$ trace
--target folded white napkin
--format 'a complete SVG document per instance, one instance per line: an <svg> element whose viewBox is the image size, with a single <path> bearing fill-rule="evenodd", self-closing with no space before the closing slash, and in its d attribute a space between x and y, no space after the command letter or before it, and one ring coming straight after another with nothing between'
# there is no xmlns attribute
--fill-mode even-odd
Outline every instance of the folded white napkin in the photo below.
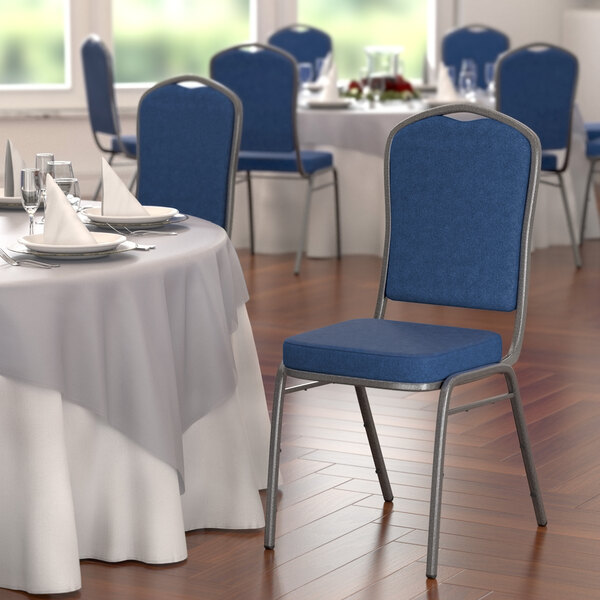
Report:
<svg viewBox="0 0 600 600"><path fill-rule="evenodd" d="M48 244L63 245L91 245L96 243L95 239L78 217L67 198L49 173L46 177L46 203L45 207L43 241Z"/></svg>
<svg viewBox="0 0 600 600"><path fill-rule="evenodd" d="M332 55L330 51L324 58L322 62L320 70L316 77L316 83L317 83L323 86L327 83L329 76L329 72L332 66L333 62Z"/></svg>
<svg viewBox="0 0 600 600"><path fill-rule="evenodd" d="M438 69L437 86L437 100L439 101L456 102L461 100L460 96L459 96L449 75L447 66L440 62Z"/></svg>
<svg viewBox="0 0 600 600"><path fill-rule="evenodd" d="M21 169L25 168L26 166L25 162L11 140L7 140L5 158L4 181L4 191L3 195L6 197L11 197L20 196L20 179Z"/></svg>
<svg viewBox="0 0 600 600"><path fill-rule="evenodd" d="M329 70L327 80L325 84L321 93L321 100L326 101L333 101L339 99L339 94L337 84L337 68L332 64Z"/></svg>
<svg viewBox="0 0 600 600"><path fill-rule="evenodd" d="M102 214L112 216L144 216L149 214L147 210L143 207L115 172L104 158L102 158L102 186L103 190L102 207Z"/></svg>

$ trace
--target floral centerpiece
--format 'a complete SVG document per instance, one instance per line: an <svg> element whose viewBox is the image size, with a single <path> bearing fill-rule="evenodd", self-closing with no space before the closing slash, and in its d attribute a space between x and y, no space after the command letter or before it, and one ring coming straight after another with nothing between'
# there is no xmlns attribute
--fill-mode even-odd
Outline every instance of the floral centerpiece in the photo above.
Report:
<svg viewBox="0 0 600 600"><path fill-rule="evenodd" d="M375 76L371 78L371 88L377 87L381 91L379 99L382 101L395 100L399 100L408 101L419 97L419 95L414 89L410 82L405 79L402 75L387 75L385 76ZM373 100L375 98L372 89L369 89L367 78L359 81L355 80L350 81L347 88L342 92L345 97L353 98L358 100L363 99Z"/></svg>

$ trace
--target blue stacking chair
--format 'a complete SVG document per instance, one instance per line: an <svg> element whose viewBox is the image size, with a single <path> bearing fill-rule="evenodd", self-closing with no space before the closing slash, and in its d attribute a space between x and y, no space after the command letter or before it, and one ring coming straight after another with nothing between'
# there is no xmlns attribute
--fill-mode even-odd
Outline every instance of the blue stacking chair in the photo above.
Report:
<svg viewBox="0 0 600 600"><path fill-rule="evenodd" d="M209 79L190 75L185 75L163 81L146 91L140 100L138 110L138 135L139 145L138 168L138 198L142 204L175 206L180 212L208 220L222 227L230 234L231 230L236 169L241 135L242 111L241 103L235 94L220 84Z"/></svg>
<svg viewBox="0 0 600 600"><path fill-rule="evenodd" d="M243 107L243 130L238 165L238 170L246 173L248 192L251 252L254 253L254 235L251 172L274 172L284 177L294 173L307 180L308 184L302 229L295 262L294 273L299 274L307 233L310 205L313 192L332 185L334 190L337 250L338 259L341 255L340 242L339 205L337 177L332 154L326 151L300 150L296 127L296 112L298 81L296 62L290 54L275 47L259 44L244 44L224 50L212 57L210 64L211 77L234 91L241 100ZM328 172L332 174L332 181L319 185L315 184L315 177Z"/></svg>
<svg viewBox="0 0 600 600"><path fill-rule="evenodd" d="M588 206L590 196L590 192L594 176L598 172L597 169L600 159L600 123L596 122L590 122L585 124L587 138L586 149L586 155L590 163L584 198L579 243L583 244Z"/></svg>
<svg viewBox="0 0 600 600"><path fill-rule="evenodd" d="M331 52L333 47L331 38L328 33L319 29L310 26L298 24L294 24L280 29L273 33L268 39L268 44L274 46L278 47L286 51L294 57L298 63L306 62L313 65L313 80L319 76L317 68L317 59L324 58Z"/></svg>
<svg viewBox="0 0 600 600"><path fill-rule="evenodd" d="M499 55L509 49L509 38L503 33L493 28L482 25L469 25L449 31L442 39L442 60L446 66L454 66L457 76L460 71L462 59L472 59L476 62L478 71L477 85L480 89L486 87L484 68L487 62L495 63Z"/></svg>
<svg viewBox="0 0 600 600"><path fill-rule="evenodd" d="M135 160L137 156L137 143L135 135L121 135L119 116L117 110L114 92L113 62L109 51L98 35L92 33L84 41L81 47L81 54L85 84L89 118L94 139L96 144L101 151L109 154L108 161L112 165L114 158L119 155ZM93 197L96 201L101 188L101 178ZM135 173L129 187L132 189L136 179Z"/></svg>
<svg viewBox="0 0 600 600"><path fill-rule="evenodd" d="M276 376L272 421L266 515L265 548L274 548L280 446L284 393L332 382L354 386L384 499L390 502L393 498L365 387L412 391L440 390L434 448L426 576L435 579L437 571L443 468L448 415L505 399L510 399L538 525L547 524L526 426L518 384L513 367L520 353L524 335L531 240L531 232L540 166L540 145L535 133L515 120L487 108L459 104L435 108L407 119L391 130L385 153L386 235L381 281L374 318L345 321L287 338L283 345L283 361ZM389 300L514 312L514 329L508 350L503 354L501 336L494 331L383 319ZM450 408L451 394L457 386L495 375L503 375L508 390L505 394ZM311 382L285 389L287 376L296 377ZM469 113L477 118L458 120L451 113Z"/></svg>
<svg viewBox="0 0 600 600"><path fill-rule="evenodd" d="M578 71L578 62L576 56L561 47L543 43L533 43L502 54L496 69L496 106L498 110L520 121L533 129L540 138L542 150L542 172L557 180L542 179L541 183L559 187L563 204L576 267L581 267L581 260L565 189L563 174L568 165L573 110Z"/></svg>

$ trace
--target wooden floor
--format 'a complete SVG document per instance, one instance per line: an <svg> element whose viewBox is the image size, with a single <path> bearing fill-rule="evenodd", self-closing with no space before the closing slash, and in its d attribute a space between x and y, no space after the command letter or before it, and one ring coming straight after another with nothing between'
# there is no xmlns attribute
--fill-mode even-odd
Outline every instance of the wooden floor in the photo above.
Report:
<svg viewBox="0 0 600 600"><path fill-rule="evenodd" d="M54 597L92 600L283 599L505 600L600 599L600 242L587 242L583 249L584 268L576 272L568 247L537 250L532 257L532 279L525 344L517 368L549 522L548 528L537 528L507 402L450 417L444 486L438 582L425 579L427 521L436 394L407 394L371 391L370 397L395 495L393 505L383 503L352 389L331 385L286 397L278 537L274 553L263 551L263 531L196 531L188 534L189 559L175 566L154 567L133 563L114 565L91 561L82 562L83 591ZM240 252L252 300L248 303L269 402L284 336L345 318L372 316L379 277L378 258L345 256L343 260L305 260L300 278L292 276L292 257L254 256ZM464 322L509 333L511 320L479 312L405 306L389 308L387 316L453 324ZM474 399L501 389L500 381L491 381L462 389L456 400ZM1 600L28 596L0 589Z"/></svg>

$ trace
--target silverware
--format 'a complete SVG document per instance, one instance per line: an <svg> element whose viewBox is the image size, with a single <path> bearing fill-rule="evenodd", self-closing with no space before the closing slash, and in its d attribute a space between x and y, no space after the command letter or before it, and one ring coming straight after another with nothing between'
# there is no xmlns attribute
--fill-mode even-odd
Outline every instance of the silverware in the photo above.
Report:
<svg viewBox="0 0 600 600"><path fill-rule="evenodd" d="M156 246L154 245L146 245L138 244L136 243L135 247L131 249L135 250L148 251L156 248Z"/></svg>
<svg viewBox="0 0 600 600"><path fill-rule="evenodd" d="M127 234L132 235L161 235L174 236L179 234L173 231L162 231L141 229L137 230L131 230L123 225L122 228Z"/></svg>
<svg viewBox="0 0 600 600"><path fill-rule="evenodd" d="M17 261L9 255L0 247L0 256L4 261L12 266L29 266L49 269L57 267L60 267L60 264L56 264L48 263L43 262L32 259L21 259Z"/></svg>

